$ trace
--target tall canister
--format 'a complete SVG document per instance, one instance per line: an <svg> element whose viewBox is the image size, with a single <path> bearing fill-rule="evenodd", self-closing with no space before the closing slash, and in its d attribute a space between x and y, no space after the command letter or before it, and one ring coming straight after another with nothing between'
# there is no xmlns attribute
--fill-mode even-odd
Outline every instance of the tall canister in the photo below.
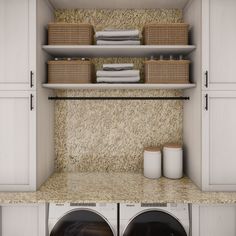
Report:
<svg viewBox="0 0 236 236"><path fill-rule="evenodd" d="M162 162L161 149L158 147L148 147L144 149L144 176L148 178L155 179L160 178L162 174Z"/></svg>
<svg viewBox="0 0 236 236"><path fill-rule="evenodd" d="M183 152L182 145L176 144L165 144L163 148L163 174L165 177L173 179L177 179L182 178L183 174Z"/></svg>

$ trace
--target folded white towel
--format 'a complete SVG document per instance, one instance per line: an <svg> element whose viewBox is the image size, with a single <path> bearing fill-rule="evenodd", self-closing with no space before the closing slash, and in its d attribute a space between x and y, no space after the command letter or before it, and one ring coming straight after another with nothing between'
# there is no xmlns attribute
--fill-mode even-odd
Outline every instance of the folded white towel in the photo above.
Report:
<svg viewBox="0 0 236 236"><path fill-rule="evenodd" d="M114 71L112 70L116 71L127 70L132 70L134 68L134 64L132 63L122 63L124 64L120 63L120 64L118 63L116 64L103 64L103 70L110 71Z"/></svg>
<svg viewBox="0 0 236 236"><path fill-rule="evenodd" d="M112 28L106 28L102 31L132 31L135 29L130 29L132 28L128 29L124 29Z"/></svg>
<svg viewBox="0 0 236 236"><path fill-rule="evenodd" d="M95 33L95 37L99 37L103 36L106 37L127 36L139 36L139 30L107 30L103 31L99 31Z"/></svg>
<svg viewBox="0 0 236 236"><path fill-rule="evenodd" d="M97 82L100 83L133 83L138 82L140 81L140 77L138 76L136 77L97 77Z"/></svg>
<svg viewBox="0 0 236 236"><path fill-rule="evenodd" d="M125 36L119 37L121 36L117 37L119 36L113 37L108 37L100 36L95 38L97 39L95 40L102 40L113 41L117 41L132 40L136 40L136 41L140 40L140 37L138 36L134 36L136 37L132 36Z"/></svg>
<svg viewBox="0 0 236 236"><path fill-rule="evenodd" d="M99 77L136 77L140 75L140 71L138 70L130 70L114 71L106 71L98 70L96 74L98 78Z"/></svg>
<svg viewBox="0 0 236 236"><path fill-rule="evenodd" d="M131 40L117 41L100 40L99 40L97 40L97 45L139 45L141 44L140 41L135 40Z"/></svg>

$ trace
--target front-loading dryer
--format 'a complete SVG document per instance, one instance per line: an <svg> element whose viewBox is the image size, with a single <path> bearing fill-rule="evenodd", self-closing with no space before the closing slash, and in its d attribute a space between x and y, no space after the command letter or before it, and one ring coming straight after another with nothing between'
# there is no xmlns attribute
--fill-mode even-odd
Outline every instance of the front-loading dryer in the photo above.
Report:
<svg viewBox="0 0 236 236"><path fill-rule="evenodd" d="M140 204L120 204L120 219L119 236L152 236L156 235L167 236L189 236L190 225L189 214L189 208L188 204L147 204L142 203Z"/></svg>
<svg viewBox="0 0 236 236"><path fill-rule="evenodd" d="M50 236L117 236L117 204L91 203L86 204L74 203L67 203L65 204L49 204L49 215L48 219L49 233Z"/></svg>

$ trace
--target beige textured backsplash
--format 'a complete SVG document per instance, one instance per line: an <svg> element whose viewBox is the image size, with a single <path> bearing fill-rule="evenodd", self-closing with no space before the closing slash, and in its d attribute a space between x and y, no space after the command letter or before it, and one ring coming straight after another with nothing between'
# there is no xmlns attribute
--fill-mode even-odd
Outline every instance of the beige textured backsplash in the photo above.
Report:
<svg viewBox="0 0 236 236"><path fill-rule="evenodd" d="M55 133L56 171L78 171L82 172L93 171L128 172L142 172L143 147L150 146L162 145L167 142L182 142L182 128L183 101L110 101L105 100L101 101L55 101ZM85 22L93 24L96 30L100 30L107 27L112 28L137 28L141 30L145 23L156 22L182 22L182 12L178 10L57 10L55 13L55 20L61 22ZM178 96L182 95L182 91L160 90L152 91L139 90L131 91L125 90L99 91L81 90L75 91L71 90L65 91L57 91L57 96ZM97 58L92 60L99 69L103 63L129 62L134 63L136 68L141 70L142 80L143 78L143 64L144 58Z"/></svg>
<svg viewBox="0 0 236 236"><path fill-rule="evenodd" d="M182 11L174 9L161 9L131 10L107 10L109 9L103 10L89 10L78 9L74 10L59 10L55 11L55 18L57 22L78 23L89 23L93 25L96 30L102 30L105 28L110 28L127 29L134 28L138 29L142 31L143 26L148 23L179 23L183 22Z"/></svg>
<svg viewBox="0 0 236 236"><path fill-rule="evenodd" d="M119 172L123 171L140 172L142 169L142 159L144 146L152 146L161 145L167 142L182 142L182 113L183 105L182 101L111 101L103 100L101 101L56 101L56 108L55 140L56 152L56 169L59 171L115 171ZM58 91L57 96L179 96L182 92L176 91L123 91L115 90L113 91Z"/></svg>

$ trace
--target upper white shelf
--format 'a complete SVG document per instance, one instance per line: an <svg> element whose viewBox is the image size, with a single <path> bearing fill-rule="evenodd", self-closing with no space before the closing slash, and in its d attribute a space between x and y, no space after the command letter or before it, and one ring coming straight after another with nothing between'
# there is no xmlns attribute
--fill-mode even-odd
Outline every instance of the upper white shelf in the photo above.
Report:
<svg viewBox="0 0 236 236"><path fill-rule="evenodd" d="M99 84L94 84L90 83L92 84L43 84L44 89L45 88L54 89L102 89L100 90L109 89L132 89L130 90L139 89L151 90L154 89L186 89L193 88L197 85L193 84L147 84L143 83L137 84L139 83L129 84L107 84L103 83Z"/></svg>
<svg viewBox="0 0 236 236"><path fill-rule="evenodd" d="M180 9L184 9L187 4L190 0L48 0L55 9L74 9L78 8L83 9L145 9L152 8L150 9L160 8L164 8L169 9L173 8Z"/></svg>
<svg viewBox="0 0 236 236"><path fill-rule="evenodd" d="M192 52L196 47L192 45L140 45L110 46L86 45L46 45L42 48L51 55L55 57L144 57L157 56L161 54L164 55L171 55L169 54L178 55L186 55Z"/></svg>

